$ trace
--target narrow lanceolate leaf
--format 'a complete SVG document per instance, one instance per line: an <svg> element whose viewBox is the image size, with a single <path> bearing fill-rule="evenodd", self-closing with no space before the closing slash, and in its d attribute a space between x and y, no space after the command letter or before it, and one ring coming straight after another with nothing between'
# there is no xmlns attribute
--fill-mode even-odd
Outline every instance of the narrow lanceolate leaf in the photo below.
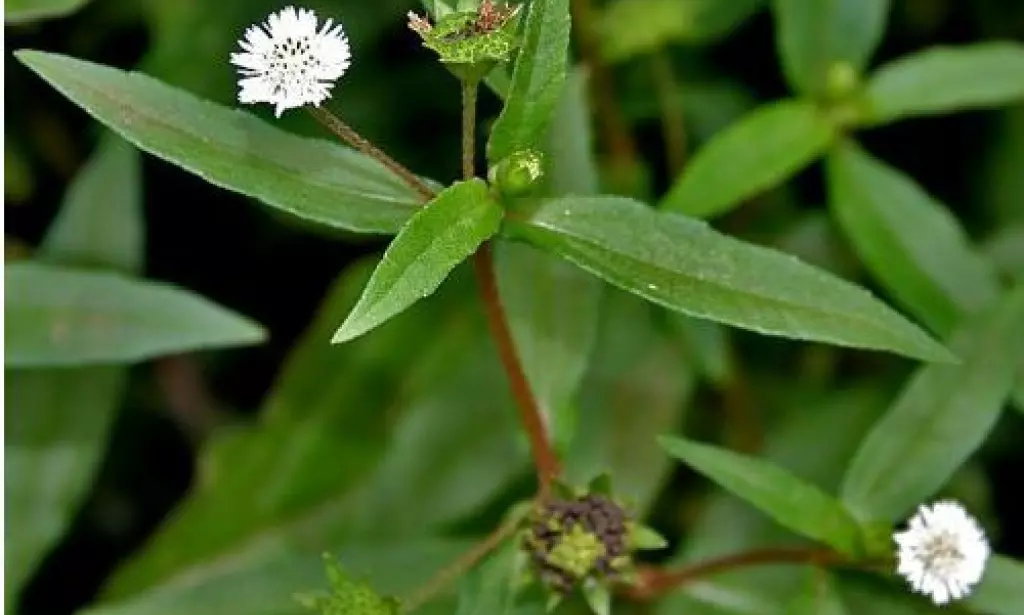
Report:
<svg viewBox="0 0 1024 615"><path fill-rule="evenodd" d="M830 70L834 71L838 65L844 64L856 74L861 72L883 35L891 0L774 0L773 10L776 23L776 38L785 75L792 88L800 93L820 98L828 95Z"/></svg>
<svg viewBox="0 0 1024 615"><path fill-rule="evenodd" d="M755 110L715 136L695 155L663 200L660 207L698 217L709 217L721 214L737 206L745 199L781 183L818 157L828 146L834 135L832 126L810 101L785 100L769 104Z"/></svg>
<svg viewBox="0 0 1024 615"><path fill-rule="evenodd" d="M968 109L1001 106L1024 98L1024 44L1008 42L992 42L960 47L939 47L899 58L879 68L869 83L867 95L870 106L869 122L884 123L908 116L945 113Z"/></svg>
<svg viewBox="0 0 1024 615"><path fill-rule="evenodd" d="M951 347L962 360L959 365L934 365L920 368L892 406L868 434L847 471L842 489L843 500L864 519L895 521L941 488L952 474L983 441L995 423L1016 379L1017 371L1024 360L1024 287L1019 287L995 305L973 317L953 338Z"/></svg>
<svg viewBox="0 0 1024 615"><path fill-rule="evenodd" d="M494 552L488 559L466 575L460 582L458 606L455 615L506 615L514 612L514 599L518 582L516 571L517 557L521 551L517 541L511 540Z"/></svg>
<svg viewBox="0 0 1024 615"><path fill-rule="evenodd" d="M257 324L189 292L164 284L133 279L110 273L92 272L22 261L5 268L5 316L7 320L4 363L8 367L67 366L101 363L127 363L190 350L252 344L262 341L265 333Z"/></svg>
<svg viewBox="0 0 1024 615"><path fill-rule="evenodd" d="M359 300L332 338L332 343L345 342L366 333L435 291L452 269L472 254L480 244L497 232L503 213L501 206L490 196L488 186L481 180L475 179L455 184L441 193L414 216L390 244Z"/></svg>
<svg viewBox="0 0 1024 615"><path fill-rule="evenodd" d="M956 219L945 206L931 197L910 178L874 158L850 142L834 150L828 161L830 205L844 232L862 260L874 275L902 305L936 332L948 336L966 314L977 311L992 302L1000 291L998 279L990 263L975 251Z"/></svg>
<svg viewBox="0 0 1024 615"><path fill-rule="evenodd" d="M571 197L546 201L526 220L509 220L508 231L558 254L606 280L655 303L680 312L771 335L864 348L886 350L926 360L951 360L948 351L865 290L779 252L743 242L718 233L705 223L674 214L655 211L637 201L615 197Z"/></svg>
<svg viewBox="0 0 1024 615"><path fill-rule="evenodd" d="M664 436L658 440L668 454L682 461L735 495L745 500L772 518L781 525L815 540L822 541L845 553L855 554L861 547L861 527L840 502L817 487L800 479L779 466L764 460L745 456L722 448L701 444L683 439Z"/></svg>
<svg viewBox="0 0 1024 615"><path fill-rule="evenodd" d="M79 266L91 266L116 269L129 274L141 271L144 253L144 231L139 154L137 150L118 137L109 134L100 142L96 152L71 184L58 215L48 230L38 256L47 262L70 263Z"/></svg>
<svg viewBox="0 0 1024 615"><path fill-rule="evenodd" d="M90 0L4 0L4 17L5 25L29 23L40 20L66 16L73 13L85 5Z"/></svg>
<svg viewBox="0 0 1024 615"><path fill-rule="evenodd" d="M35 51L19 51L17 58L98 120L141 149L197 175L215 185L249 196L294 216L329 227L361 232L396 233L418 205L418 196L374 160L323 140L302 138L277 129L248 114L204 101L149 77L59 55Z"/></svg>
<svg viewBox="0 0 1024 615"><path fill-rule="evenodd" d="M965 601L971 612L988 615L1018 615L1021 606L1024 602L1024 562L996 554L989 559L981 582L972 595Z"/></svg>
<svg viewBox="0 0 1024 615"><path fill-rule="evenodd" d="M124 366L93 366L67 369L5 369L5 479L6 523L19 529L5 534L5 603L12 606L20 589L68 528L90 488L106 447L107 439L124 393L127 371ZM105 267L131 274L141 270L144 257L138 153L117 137L109 136L103 140L68 189L55 222L49 227L36 256L49 262Z"/></svg>
<svg viewBox="0 0 1024 615"><path fill-rule="evenodd" d="M525 26L525 30L504 108L494 124L487 148L487 157L492 166L516 151L539 147L562 90L567 68L571 21L569 15L569 0L534 0L530 4Z"/></svg>

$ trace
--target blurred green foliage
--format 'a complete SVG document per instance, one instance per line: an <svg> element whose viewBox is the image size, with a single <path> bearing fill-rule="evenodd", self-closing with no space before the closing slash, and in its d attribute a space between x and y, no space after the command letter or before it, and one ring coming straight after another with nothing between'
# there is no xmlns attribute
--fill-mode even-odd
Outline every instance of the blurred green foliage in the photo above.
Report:
<svg viewBox="0 0 1024 615"><path fill-rule="evenodd" d="M1024 312L1024 11L1016 0L826 0L612 0L588 3L591 22L571 24L581 37L566 61L568 1L534 0L515 70L493 72L481 97L481 136L492 164L527 146L545 151L545 202L502 201L512 214L495 241L499 290L524 370L572 483L609 470L641 516L673 540L669 564L692 564L749 549L808 545L807 535L852 552L871 547L873 524L899 522L914 503L940 495L960 499L982 520L999 554L965 611L1008 615L1024 604L1022 503L1014 496L1024 458ZM496 203L480 182L475 198L433 202L434 225L457 235L416 232L416 193L367 159L332 143L300 112L276 122L265 107L235 111L235 74L227 59L244 29L281 5L277 0L12 0L4 4L8 48L40 50L6 56L5 237L8 343L5 349L6 611L128 615L308 613L292 594L323 587L322 551L380 595L409 596L501 521L508 507L533 493L529 450L466 265L456 264L495 231ZM413 1L307 0L306 6L344 23L356 56L329 106L359 131L438 187L458 176L459 86L404 25ZM648 606L617 599L613 611L729 615L939 612L888 578L795 566L761 566L698 579ZM534 613L507 597L516 551L506 546L419 613ZM596 196L617 183L607 106L624 121L640 192L659 212L631 200ZM387 305L351 344L327 343L361 298ZM426 272L402 287L380 262L382 233L408 238L397 270ZM923 365L855 347L885 348L925 359L945 358L933 337L956 353L960 363ZM56 95L26 65L106 125L155 157L145 158ZM163 294L124 299L95 285L110 278L140 294L173 285L179 305ZM874 291L898 313L836 279L792 261L790 255ZM61 346L68 321L84 323L85 350ZM262 340L258 327L238 313L259 321L271 336L262 348L210 350ZM433 13L474 9L476 2L425 2ZM83 313L77 291L112 303ZM686 435L666 445L680 465L656 444L660 434ZM169 440L178 457L162 457L152 439ZM194 464L186 491L168 486ZM467 226L465 212L481 209L484 222ZM560 612L583 612L583 601L568 601ZM717 229L671 212L710 218ZM811 341L770 339L744 329ZM725 488L713 491L694 470Z"/></svg>

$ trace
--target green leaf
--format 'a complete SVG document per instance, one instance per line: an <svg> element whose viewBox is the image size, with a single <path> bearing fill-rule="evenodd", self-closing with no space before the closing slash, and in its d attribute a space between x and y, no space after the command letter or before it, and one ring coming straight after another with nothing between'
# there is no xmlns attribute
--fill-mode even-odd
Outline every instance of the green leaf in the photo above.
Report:
<svg viewBox="0 0 1024 615"><path fill-rule="evenodd" d="M37 51L18 51L16 57L63 94L137 147L199 176L217 186L249 196L292 215L324 226L361 232L396 233L419 204L419 197L376 161L348 149L320 140L303 138L281 131L247 114L207 102L141 74L127 72L68 57Z"/></svg>
<svg viewBox="0 0 1024 615"><path fill-rule="evenodd" d="M679 342L688 358L708 382L717 387L725 387L734 377L735 371L728 333L722 326L710 321L694 318L670 311L667 315L670 332Z"/></svg>
<svg viewBox="0 0 1024 615"><path fill-rule="evenodd" d="M966 601L966 605L974 612L989 615L1017 615L1024 600L1024 563L996 553L988 561L980 584Z"/></svg>
<svg viewBox="0 0 1024 615"><path fill-rule="evenodd" d="M46 554L64 533L89 489L105 448L106 440L124 391L126 371L115 367L91 367L68 370L5 370L7 386L4 393L5 413L5 517L9 527L18 530L5 532L5 598L10 613L19 588L25 583Z"/></svg>
<svg viewBox="0 0 1024 615"><path fill-rule="evenodd" d="M870 107L869 122L876 124L885 123L909 116L938 114L970 109L1000 106L1024 98L1024 44L1008 42L987 42L961 47L938 47L902 57L878 68L868 85L867 96Z"/></svg>
<svg viewBox="0 0 1024 615"><path fill-rule="evenodd" d="M123 367L98 366L72 369L6 370L7 386L4 392L5 414L5 514L8 527L18 527L18 532L6 532L5 601L12 613L18 591L54 544L60 539L88 491L103 455L108 435L124 392L127 372ZM144 250L137 154L120 140L106 138L102 142L70 185L57 217L44 238L37 256L55 262L104 266L134 273L142 269ZM119 186L117 191L102 190L107 185Z"/></svg>
<svg viewBox="0 0 1024 615"><path fill-rule="evenodd" d="M592 578L586 582L582 588L582 592L585 600L591 611L595 615L610 615L612 598L609 588L601 582Z"/></svg>
<svg viewBox="0 0 1024 615"><path fill-rule="evenodd" d="M573 439L564 456L565 475L573 484L581 484L602 473L610 474L617 494L627 498L640 519L651 506L671 474L672 464L663 452L651 445L657 435L677 429L684 418L696 389L696 380L693 370L675 346L661 335L654 321L652 306L629 294L611 289L603 295L598 342L593 352L591 364L580 392L578 406L585 411Z"/></svg>
<svg viewBox="0 0 1024 615"><path fill-rule="evenodd" d="M792 615L847 615L848 612L836 587L829 573L822 569L811 568L806 573L807 581L805 586L788 607L786 612Z"/></svg>
<svg viewBox="0 0 1024 615"><path fill-rule="evenodd" d="M380 593L404 596L431 578L439 569L449 564L471 545L466 543L422 538L414 541L352 543L335 546L330 543L293 546L278 544L266 546L262 552L242 554L238 557L226 558L190 577L177 579L126 598L105 601L80 613L84 615L220 615L235 613L250 615L310 615L310 611L295 600L295 593L324 585L320 549L327 545L343 565ZM436 610L424 609L423 614L438 615Z"/></svg>
<svg viewBox="0 0 1024 615"><path fill-rule="evenodd" d="M572 437L576 421L574 397L586 369L596 336L602 285L600 281L561 259L528 245L504 241L495 243L495 260L500 296L512 333L518 357L522 364L531 388L559 448L563 448Z"/></svg>
<svg viewBox="0 0 1024 615"><path fill-rule="evenodd" d="M22 24L47 19L67 16L82 8L90 0L4 0L5 25Z"/></svg>
<svg viewBox="0 0 1024 615"><path fill-rule="evenodd" d="M96 151L70 186L58 215L50 227L41 248L40 258L48 262L71 263L80 266L114 269L128 274L141 272L144 258L144 224L142 208L141 171L138 151L121 139L108 134L100 143Z"/></svg>
<svg viewBox="0 0 1024 615"><path fill-rule="evenodd" d="M9 367L68 366L101 363L127 363L190 350L246 345L260 342L266 337L259 325L191 293L163 284L133 279L112 273L83 271L38 263L20 262L5 267L5 316L9 325L5 342L5 365Z"/></svg>
<svg viewBox="0 0 1024 615"><path fill-rule="evenodd" d="M478 246L497 232L503 215L503 210L490 194L487 184L478 178L455 184L441 193L412 217L388 247L359 300L332 338L331 343L346 342L375 328L421 299L432 294L457 265L474 253Z"/></svg>
<svg viewBox="0 0 1024 615"><path fill-rule="evenodd" d="M395 598L380 595L368 583L352 578L349 574L334 557L325 553L323 557L330 586L330 593L301 593L296 595L296 600L305 607L322 615L329 615L347 613L357 613L361 615L399 615L401 609L399 601Z"/></svg>
<svg viewBox="0 0 1024 615"><path fill-rule="evenodd" d="M561 94L567 69L571 21L569 15L569 0L534 0L529 7L522 41L504 108L494 124L487 146L487 159L493 166L516 151L540 147L549 122Z"/></svg>
<svg viewBox="0 0 1024 615"><path fill-rule="evenodd" d="M351 544L373 546L382 538L414 545L428 533L450 527L492 501L528 468L526 451L517 449L515 438L516 415L503 372L488 339L483 318L470 299L474 296L471 276L456 276L437 293L384 325L373 334L339 347L325 343L338 320L351 308L371 271L365 262L343 274L291 357L263 407L260 424L218 433L203 449L195 489L145 547L115 575L106 595L109 600L171 592L181 578L202 580L207 592L226 597L245 584L221 588L213 578L205 585L211 566L226 573L283 558L292 545L311 549L316 566L307 581L290 585L289 592L319 586L318 552ZM381 592L402 595L412 587L383 583L416 570L418 586L459 554L429 564L412 559L376 569L350 562L343 550L340 560L355 573L381 573L372 585ZM251 612L279 612L254 600ZM177 601L201 600L184 591L176 594ZM262 575L244 577L258 584Z"/></svg>
<svg viewBox="0 0 1024 615"><path fill-rule="evenodd" d="M948 352L917 328L862 289L779 252L759 247L720 234L702 222L655 210L633 200L615 197L581 197L546 200L527 220L508 219L507 231L560 255L617 286L676 311L767 334L854 347L887 350L926 360L951 360Z"/></svg>
<svg viewBox="0 0 1024 615"><path fill-rule="evenodd" d="M731 0L724 2L717 0L618 0L607 5L600 18L599 27L604 58L612 62L622 62L663 48L674 43L707 44L722 38L755 13L764 5L764 0Z"/></svg>
<svg viewBox="0 0 1024 615"><path fill-rule="evenodd" d="M737 206L745 199L783 182L818 157L828 146L834 136L833 127L811 102L797 100L782 100L758 108L713 137L703 148L699 149L658 207L698 217L710 217L724 213Z"/></svg>
<svg viewBox="0 0 1024 615"><path fill-rule="evenodd" d="M552 196L561 196L571 194L595 194L599 192L599 174L594 152L594 140L591 123L592 119L587 86L588 82L586 70L577 66L568 75L546 139L546 176L548 193Z"/></svg>
<svg viewBox="0 0 1024 615"><path fill-rule="evenodd" d="M794 91L820 98L828 97L830 88L840 84L830 84L830 73L836 76L838 66L843 65L855 75L861 73L883 35L890 6L890 0L774 0L773 9L776 25L776 37L779 53L787 80Z"/></svg>
<svg viewBox="0 0 1024 615"><path fill-rule="evenodd" d="M886 415L881 418L865 439L847 472L841 492L843 500L864 520L896 521L918 504L932 496L983 441L994 425L1013 386L1018 368L1024 360L1024 291L1022 287L1007 295L996 305L972 318L952 339L951 347L963 361L957 365L932 365L920 368L905 387Z"/></svg>
<svg viewBox="0 0 1024 615"><path fill-rule="evenodd" d="M459 585L459 601L455 615L506 615L513 612L515 589L518 582L516 566L520 548L517 540L510 540L498 549L485 561L465 576Z"/></svg>
<svg viewBox="0 0 1024 615"><path fill-rule="evenodd" d="M874 158L851 143L846 143L831 154L828 160L830 205L844 232L870 271L910 312L928 325L932 330L944 335L950 333L966 314L973 313L991 303L1001 291L992 265L975 251L955 217L910 178Z"/></svg>
<svg viewBox="0 0 1024 615"><path fill-rule="evenodd" d="M856 554L861 547L861 527L840 502L814 485L806 482L771 462L742 455L725 449L662 435L658 440L668 454L686 463L735 495L749 502L783 526L799 534L824 542L845 553Z"/></svg>
<svg viewBox="0 0 1024 615"><path fill-rule="evenodd" d="M1003 227L997 230L995 234L987 239L982 248L986 257L1005 276L1018 282L1024 282L1024 223Z"/></svg>

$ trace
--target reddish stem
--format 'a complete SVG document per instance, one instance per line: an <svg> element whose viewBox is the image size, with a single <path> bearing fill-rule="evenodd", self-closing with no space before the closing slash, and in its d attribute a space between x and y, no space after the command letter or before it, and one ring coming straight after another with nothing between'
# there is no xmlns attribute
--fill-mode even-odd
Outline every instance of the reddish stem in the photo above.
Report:
<svg viewBox="0 0 1024 615"><path fill-rule="evenodd" d="M560 473L560 464L550 443L537 401L533 395L517 354L505 312L500 299L494 268L493 252L489 243L484 243L474 256L474 263L482 299L491 333L497 345L500 358L506 372L513 395L517 403L521 421L528 436L538 479L541 498L546 495L551 483Z"/></svg>
<svg viewBox="0 0 1024 615"><path fill-rule="evenodd" d="M666 570L653 567L641 568L638 573L639 579L637 583L625 591L626 595L637 600L646 600L680 587L692 581L742 567L767 564L811 564L819 566L828 566L849 563L850 559L839 553L825 549L777 548L768 548L740 553L709 560L674 570Z"/></svg>

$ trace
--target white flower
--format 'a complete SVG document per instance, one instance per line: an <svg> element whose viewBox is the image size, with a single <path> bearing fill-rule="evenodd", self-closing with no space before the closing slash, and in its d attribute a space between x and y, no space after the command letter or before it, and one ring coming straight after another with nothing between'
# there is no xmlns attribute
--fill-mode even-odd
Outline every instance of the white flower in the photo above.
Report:
<svg viewBox="0 0 1024 615"><path fill-rule="evenodd" d="M940 605L966 596L981 579L990 550L984 533L976 521L957 502L941 501L930 506L922 505L911 519L907 530L893 535L898 546L897 561L897 572L907 580L914 591L930 596L935 603Z"/></svg>
<svg viewBox="0 0 1024 615"><path fill-rule="evenodd" d="M276 117L280 117L284 110L311 104L317 106L329 97L334 82L341 77L350 65L351 57L349 43L341 25L333 25L329 18L318 32L316 15L313 11L289 6L268 17L265 24L249 26L239 44L243 52L231 54L231 63L239 67L239 102L248 104L264 102L274 104Z"/></svg>

